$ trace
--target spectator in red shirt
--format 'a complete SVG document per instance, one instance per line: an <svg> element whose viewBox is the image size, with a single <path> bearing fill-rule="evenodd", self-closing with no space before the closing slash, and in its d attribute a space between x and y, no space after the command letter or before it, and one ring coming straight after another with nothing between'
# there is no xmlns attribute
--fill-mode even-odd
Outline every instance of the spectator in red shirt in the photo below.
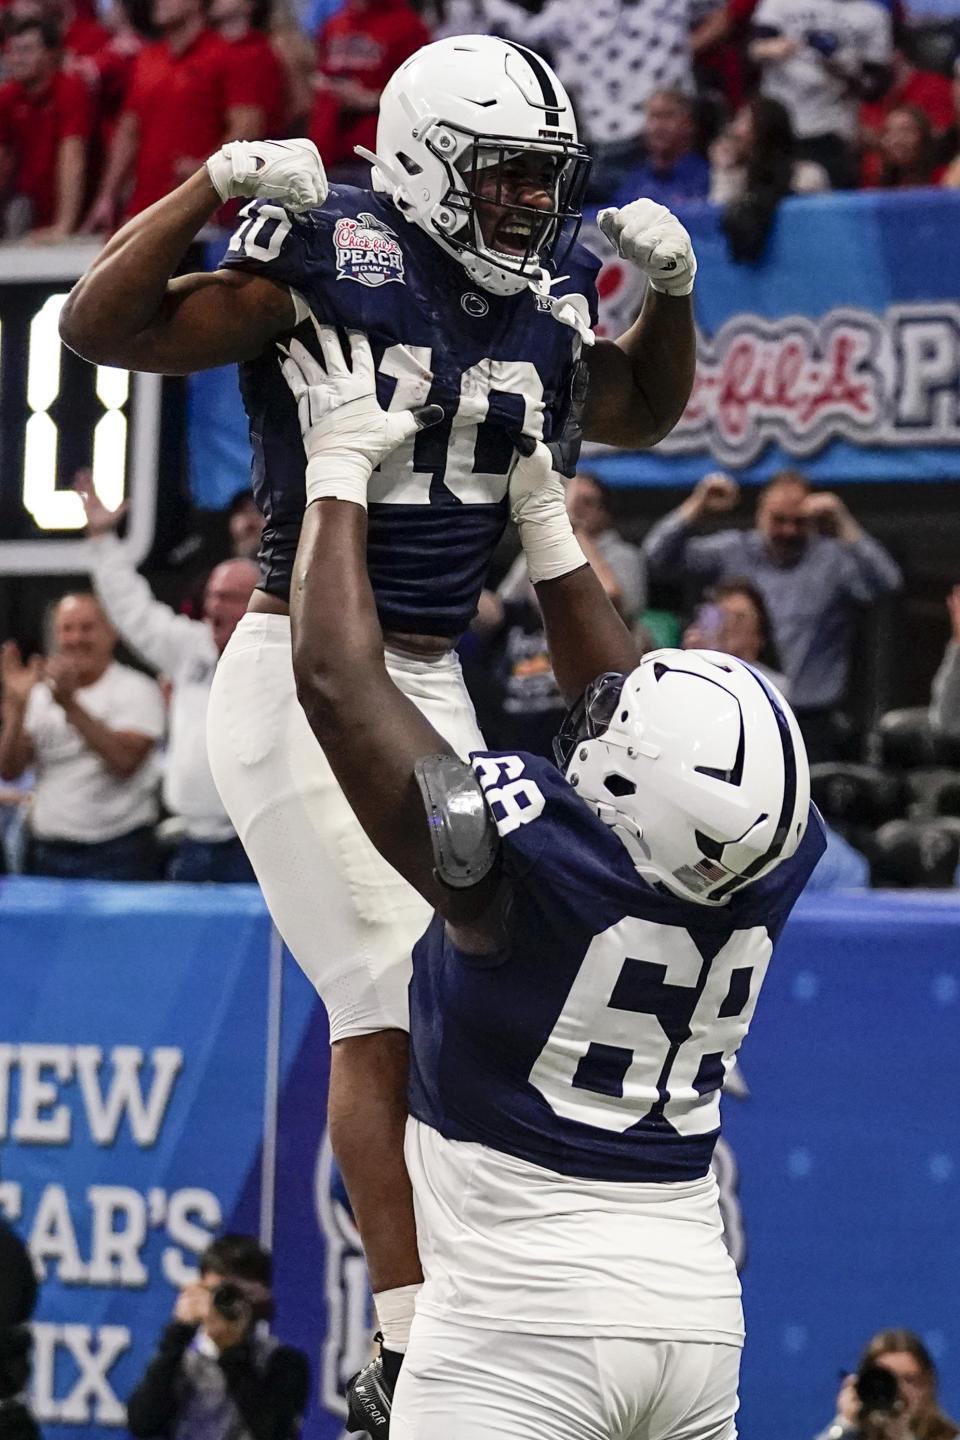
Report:
<svg viewBox="0 0 960 1440"><path fill-rule="evenodd" d="M743 44L757 0L697 0L691 7L692 26L690 40L698 88L702 92L720 91L731 113L738 109L746 94L748 77Z"/></svg>
<svg viewBox="0 0 960 1440"><path fill-rule="evenodd" d="M207 16L209 24L231 47L236 57L247 67L252 84L258 92L258 102L264 113L264 135L270 137L281 137L289 133L286 127L288 119L286 76L282 65L265 31L270 21L271 0L210 0Z"/></svg>
<svg viewBox="0 0 960 1440"><path fill-rule="evenodd" d="M398 66L431 38L426 26L405 0L349 0L322 26L318 39L319 68L315 76L316 95L307 133L317 146L327 168L356 162L354 146L374 147L380 93Z"/></svg>
<svg viewBox="0 0 960 1440"><path fill-rule="evenodd" d="M937 165L935 140L928 115L917 107L904 105L891 110L883 121L878 151L866 155L863 167L863 185L869 188L913 188L939 184L944 168Z"/></svg>
<svg viewBox="0 0 960 1440"><path fill-rule="evenodd" d="M860 104L861 143L868 148L879 147L884 121L891 112L906 107L915 107L925 113L934 132L943 133L954 123L955 115L951 82L948 76L917 70L899 50L894 52L893 73L893 84L881 99Z"/></svg>
<svg viewBox="0 0 960 1440"><path fill-rule="evenodd" d="M60 30L64 55L68 59L86 60L94 57L110 39L110 32L94 15L76 5L70 0L59 0L52 8Z"/></svg>
<svg viewBox="0 0 960 1440"><path fill-rule="evenodd" d="M246 60L207 26L202 0L153 0L151 22L163 39L145 46L136 58L125 108L118 121L98 194L84 222L84 231L112 229L120 209L128 219L164 196L198 168L206 156L230 140L264 138L267 124L258 84ZM132 191L123 205L132 175Z"/></svg>
<svg viewBox="0 0 960 1440"><path fill-rule="evenodd" d="M105 14L105 20L110 33L108 41L94 56L97 78L97 91L99 99L97 132L98 150L101 155L108 153L119 118L123 112L132 77L135 58L144 47L144 36L136 26L127 0L113 0Z"/></svg>
<svg viewBox="0 0 960 1440"><path fill-rule="evenodd" d="M82 207L86 174L86 147L91 128L90 94L82 77L63 71L58 33L47 21L26 19L14 24L3 51L8 81L0 87L0 191L6 192L6 229L9 236L29 230L29 239L39 243L57 243L76 230Z"/></svg>

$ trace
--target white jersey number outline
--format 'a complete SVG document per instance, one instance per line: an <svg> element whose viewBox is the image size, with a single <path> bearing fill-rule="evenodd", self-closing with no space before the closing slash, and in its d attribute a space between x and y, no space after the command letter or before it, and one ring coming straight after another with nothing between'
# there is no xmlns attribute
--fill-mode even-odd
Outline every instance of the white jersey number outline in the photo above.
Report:
<svg viewBox="0 0 960 1440"><path fill-rule="evenodd" d="M523 433L538 441L543 435L543 383L533 362L483 359L461 374L458 406L453 418L442 479L444 486L464 504L495 504L507 494L510 465L501 474L476 470L480 427L487 418L492 391L519 397L524 404ZM367 490L369 503L429 505L434 469L415 470L415 436L386 456L372 476ZM433 380L431 347L396 344L386 348L377 370L397 381L387 409L392 412L426 404Z"/></svg>
<svg viewBox="0 0 960 1440"><path fill-rule="evenodd" d="M523 403L522 432L536 441L543 438L543 381L532 361L484 359L462 372L458 405L453 417L442 479L444 485L463 504L496 504L505 497L514 456L502 473L476 469L480 429L488 414L492 392L518 397ZM434 468L415 470L415 436L386 457L371 478L367 496L370 503L429 505ZM277 258L293 226L282 206L268 202L252 202L239 212L242 223L229 240L228 252L266 264ZM379 372L397 382L387 409L393 412L426 404L433 381L431 347L395 344L386 348L378 367Z"/></svg>
<svg viewBox="0 0 960 1440"><path fill-rule="evenodd" d="M720 1090L751 1020L773 947L764 926L736 932L710 962L704 960L686 929L628 916L592 940L555 1025L528 1078L558 1116L615 1133L623 1133L642 1120L663 1117L680 1136L699 1136L717 1131L720 1121Z"/></svg>

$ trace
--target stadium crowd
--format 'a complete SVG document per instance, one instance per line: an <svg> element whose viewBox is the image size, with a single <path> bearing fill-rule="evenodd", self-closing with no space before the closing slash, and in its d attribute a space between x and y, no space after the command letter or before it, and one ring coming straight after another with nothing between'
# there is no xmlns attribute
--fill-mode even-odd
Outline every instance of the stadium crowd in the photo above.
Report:
<svg viewBox="0 0 960 1440"><path fill-rule="evenodd" d="M578 104L581 132L594 157L592 199L623 205L642 194L672 208L704 199L724 206L724 226L734 259L757 259L783 196L861 186L960 185L960 21L924 19L899 1L691 0L686 4L489 0L317 0L300 12L286 0L109 0L8 0L0 7L5 81L0 87L0 178L4 237L48 245L78 234L105 234L176 186L227 139L308 134L334 179L365 183L367 167L353 147L374 147L379 94L398 64L432 36L483 30L535 47L550 57ZM722 529L740 499L731 477L710 474L636 546L620 535L605 490L586 472L572 482L567 500L578 538L611 599L635 630L638 655L658 644L710 645L765 668L795 706L814 766L814 792L856 862L841 875L881 883L950 883L960 858L958 665L960 605L950 597L951 640L926 713L901 715L868 737L851 733L847 702L858 613L901 588L900 569L834 494L813 493L803 475L791 470L763 488L753 521ZM90 533L91 595L66 597L56 606L47 657L24 660L11 641L3 651L0 795L8 868L51 874L199 880L249 880L250 868L215 791L201 738L212 671L250 596L260 518L248 495L238 495L230 517L230 545L181 615L157 601L109 534L117 523L80 476ZM562 710L532 589L520 558L508 556L460 651L489 743L547 753ZM160 688L113 658L117 638L160 679ZM674 610L648 609L667 581ZM239 201L217 215L224 228L234 223Z"/></svg>
<svg viewBox="0 0 960 1440"><path fill-rule="evenodd" d="M589 6L562 0L310 0L299 11L290 0L101 0L6 0L0 10L3 82L0 86L0 189L4 238L54 244L73 234L104 234L169 191L225 140L305 134L314 140L334 180L363 179L365 167L353 147L373 144L379 94L398 64L432 36L484 31L532 46L550 58L577 104L582 136L594 155L591 199L622 204L641 193L668 205L710 199L725 206L733 253L749 261L762 250L774 206L785 196L835 188L960 185L960 28L955 20L925 20L899 0L866 0L854 10L837 0L678 0L670 6L607 0ZM226 207L221 222L230 224L236 207Z"/></svg>

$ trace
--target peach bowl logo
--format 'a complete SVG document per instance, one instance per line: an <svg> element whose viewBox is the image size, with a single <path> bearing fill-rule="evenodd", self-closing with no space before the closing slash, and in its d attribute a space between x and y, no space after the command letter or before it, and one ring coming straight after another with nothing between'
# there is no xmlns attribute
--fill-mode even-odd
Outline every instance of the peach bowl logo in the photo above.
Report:
<svg viewBox="0 0 960 1440"><path fill-rule="evenodd" d="M352 279L372 289L393 281L405 284L403 253L393 231L371 214L363 212L356 217L341 217L334 227L333 239L336 255L337 278Z"/></svg>

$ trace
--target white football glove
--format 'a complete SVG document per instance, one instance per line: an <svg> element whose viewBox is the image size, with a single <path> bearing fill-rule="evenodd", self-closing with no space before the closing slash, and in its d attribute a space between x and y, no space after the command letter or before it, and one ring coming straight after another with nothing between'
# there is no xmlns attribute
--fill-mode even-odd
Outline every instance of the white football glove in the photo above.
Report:
<svg viewBox="0 0 960 1440"><path fill-rule="evenodd" d="M518 457L510 476L509 487L510 515L518 529L532 583L553 579L580 568L587 562L573 533L565 503L565 480L554 468L552 455L544 442L537 442L532 454Z"/></svg>
<svg viewBox="0 0 960 1440"><path fill-rule="evenodd" d="M621 208L605 208L597 214L597 225L621 257L634 265L646 276L653 290L673 296L688 296L693 288L697 264L689 234L684 227L666 207L647 199L639 199Z"/></svg>
<svg viewBox="0 0 960 1440"><path fill-rule="evenodd" d="M279 141L234 141L226 144L205 162L211 183L223 202L238 197L272 199L294 212L321 206L327 197L329 186L319 152L311 140L301 138Z"/></svg>
<svg viewBox="0 0 960 1440"><path fill-rule="evenodd" d="M396 447L424 427L438 422L443 417L442 407L435 405L390 413L382 409L376 397L375 368L368 340L361 332L349 332L352 365L350 369L335 327L318 323L311 314L323 356L323 367L296 338L283 351L282 373L295 398L307 460L306 477L306 503L322 498L349 500L366 508L368 482L373 469Z"/></svg>

